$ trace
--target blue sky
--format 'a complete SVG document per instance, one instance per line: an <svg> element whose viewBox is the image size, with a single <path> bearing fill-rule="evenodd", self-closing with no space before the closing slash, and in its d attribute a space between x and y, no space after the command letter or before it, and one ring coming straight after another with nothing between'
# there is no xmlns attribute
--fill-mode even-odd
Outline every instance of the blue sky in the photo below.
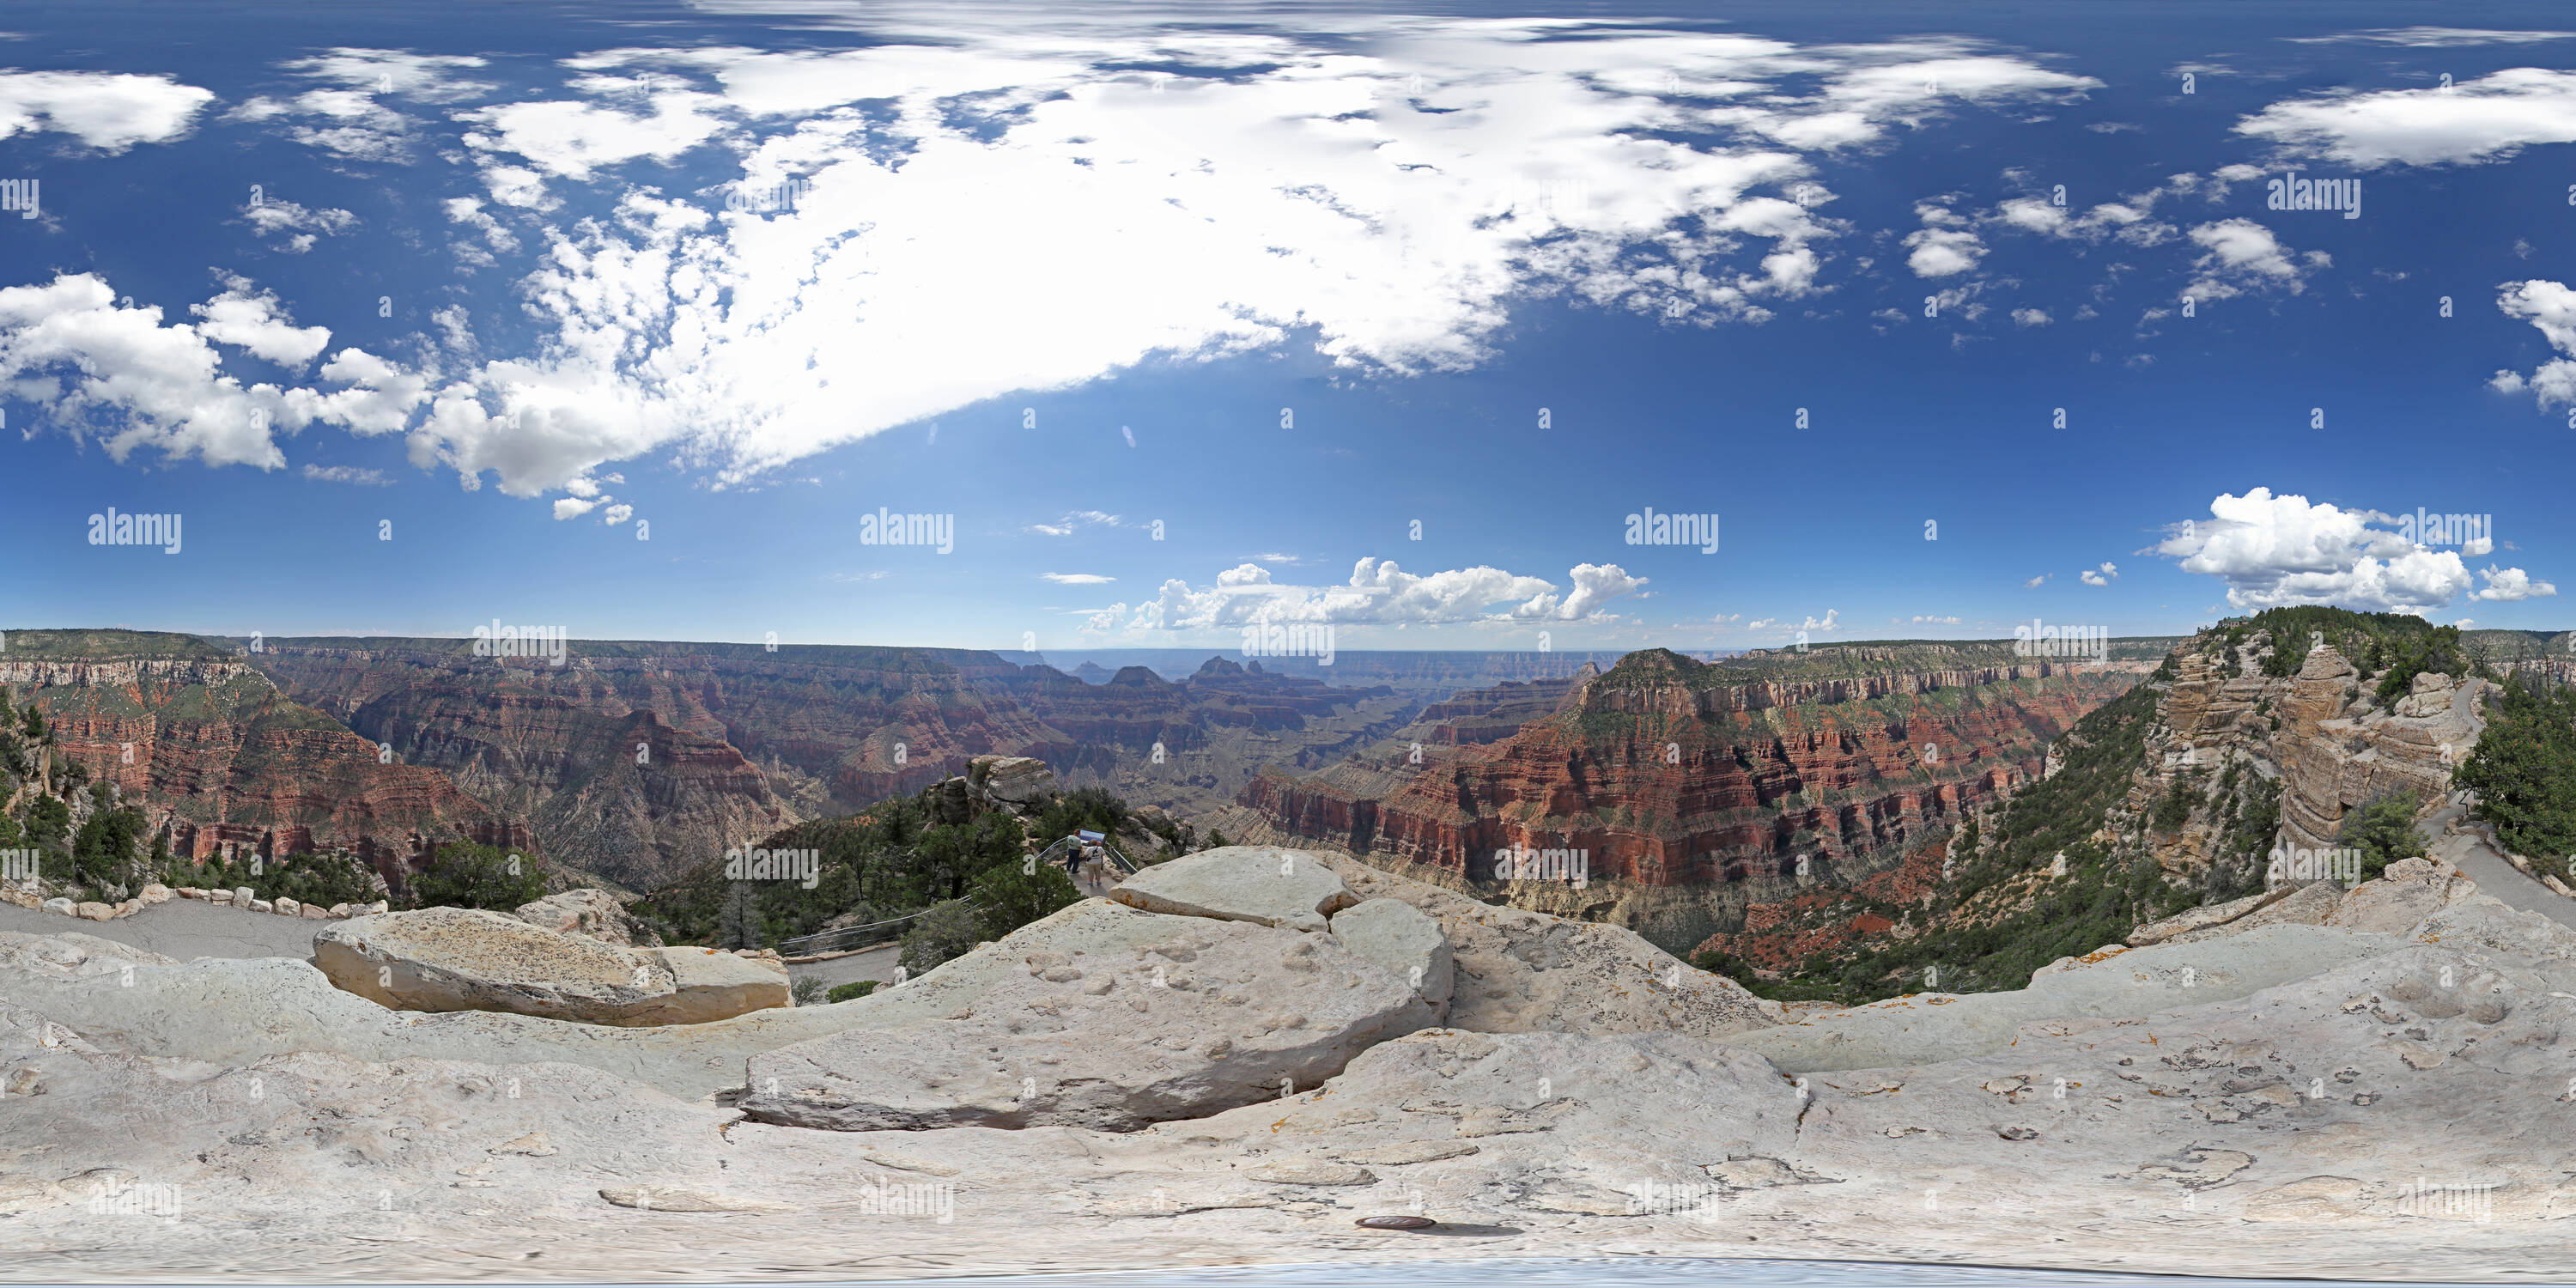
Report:
<svg viewBox="0 0 2576 1288"><path fill-rule="evenodd" d="M0 211L0 396L7 625L459 635L488 620L562 625L578 636L1071 648L1229 645L1248 621L1331 623L1342 647L1730 648L1838 638L2001 635L2028 619L2164 634L2270 602L2334 602L2500 626L2559 629L2576 294L2568 292L2576 39L2542 7L2489 6L2437 28L2423 6L2213 6L1734 9L1722 25L1609 6L1320 12L1291 30L1225 11L1076 20L1040 11L628 6L540 24L515 9L398 6L354 15L242 5L103 21L96 6L16 5L0 55L0 177L39 180L38 218ZM2289 174L2360 182L2361 214L2267 208L2266 183ZM182 551L87 543L91 514L179 513ZM1720 549L1627 544L1630 514L1718 514ZM950 553L864 542L877 509L951 517ZM2480 542L2421 545L2383 517L2417 510L2494 516Z"/></svg>

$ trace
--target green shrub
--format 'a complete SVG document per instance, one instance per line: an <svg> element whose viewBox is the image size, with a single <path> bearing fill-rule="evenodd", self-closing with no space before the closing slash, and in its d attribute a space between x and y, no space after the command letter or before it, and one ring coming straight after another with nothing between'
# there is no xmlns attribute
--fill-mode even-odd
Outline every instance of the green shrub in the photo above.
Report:
<svg viewBox="0 0 2576 1288"><path fill-rule="evenodd" d="M826 996L827 1003L838 1003L870 995L879 985L879 981L867 980L843 984L831 988Z"/></svg>
<svg viewBox="0 0 2576 1288"><path fill-rule="evenodd" d="M1026 925L1081 901L1083 896L1064 870L1055 864L1034 865L1033 858L993 866L973 883L969 897L977 909L983 938L997 940Z"/></svg>
<svg viewBox="0 0 2576 1288"><path fill-rule="evenodd" d="M973 949L982 939L980 916L972 905L960 899L935 904L920 915L903 938L898 962L915 977Z"/></svg>
<svg viewBox="0 0 2576 1288"><path fill-rule="evenodd" d="M2376 879L2390 863L2404 858L2421 857L2427 853L2425 842L2413 825L2420 803L2416 794L2410 791L2384 794L2345 816L2338 831L2338 843L2361 850L2360 881Z"/></svg>
<svg viewBox="0 0 2576 1288"><path fill-rule="evenodd" d="M2534 858L2576 855L2576 687L2549 684L2536 675L2522 674L2503 685L2477 746L2456 774L2456 783L2477 793L2474 816L2495 826L2499 839L2510 851Z"/></svg>
<svg viewBox="0 0 2576 1288"><path fill-rule="evenodd" d="M255 897L272 901L282 897L326 908L341 904L367 904L381 897L374 873L353 855L337 851L326 853L303 853L272 861L253 856L236 859L214 859L197 865L174 857L165 858L160 868L162 883L175 887L183 885L214 889L252 888Z"/></svg>
<svg viewBox="0 0 2576 1288"><path fill-rule="evenodd" d="M438 906L507 911L545 896L542 865L533 857L482 845L455 843L436 847L426 868L406 879L406 906L414 909Z"/></svg>

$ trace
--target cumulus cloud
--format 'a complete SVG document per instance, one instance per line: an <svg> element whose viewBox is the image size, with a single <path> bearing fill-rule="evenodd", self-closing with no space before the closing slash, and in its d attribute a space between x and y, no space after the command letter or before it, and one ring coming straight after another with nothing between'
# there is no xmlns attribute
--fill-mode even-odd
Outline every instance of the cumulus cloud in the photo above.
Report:
<svg viewBox="0 0 2576 1288"><path fill-rule="evenodd" d="M215 97L211 91L177 82L169 76L77 71L8 71L0 71L0 140L21 133L52 131L71 135L88 147L119 154L137 143L167 143L188 133L198 112Z"/></svg>
<svg viewBox="0 0 2576 1288"><path fill-rule="evenodd" d="M1210 358L1312 339L1332 363L1401 374L1477 365L1517 303L1548 294L1688 325L1757 321L1813 292L1838 226L1813 214L1812 155L1890 140L1952 112L2068 98L2099 83L1948 40L1806 47L1731 34L1614 28L1571 37L1554 22L1360 18L1305 33L1187 33L1107 23L956 28L945 41L841 51L612 50L569 61L579 75L543 98L457 112L485 191L447 204L471 263L543 239L522 293L544 327L538 351L448 381L411 432L414 458L537 496L601 464L660 449L730 485L831 446L1005 393L1070 387L1160 356ZM604 186L614 212L592 221L510 225L511 212L552 203L549 185ZM739 153L739 177L696 191L663 168L713 143ZM706 192L772 189L792 177L802 186L792 210L735 210ZM362 59L338 71L331 92L364 92ZM1134 68L1155 63L1208 69L1154 80Z"/></svg>
<svg viewBox="0 0 2576 1288"><path fill-rule="evenodd" d="M2526 67L2507 69L2444 87L2336 93L2273 104L2237 123L2235 132L2275 143L2291 153L2368 169L2389 165L2471 164L2504 160L2530 145L2576 141L2576 72Z"/></svg>
<svg viewBox="0 0 2576 1288"><path fill-rule="evenodd" d="M1103 631L1115 629L1176 631L1233 628L1251 624L1296 623L1405 627L1417 625L1539 623L1605 619L1604 605L1640 590L1648 580L1631 576L1615 565L1581 564L1570 570L1565 591L1549 580L1482 566L1423 574L1406 573L1394 562L1371 557L1358 560L1347 583L1329 586L1305 586L1276 582L1269 570L1249 562L1219 573L1213 584L1194 587L1180 578L1164 581L1156 598L1130 609L1122 603L1091 617L1086 630Z"/></svg>
<svg viewBox="0 0 2576 1288"><path fill-rule="evenodd" d="M2474 592L2472 597L2477 600L2510 602L2539 597L2550 597L2557 593L2553 583L2533 579L2523 570L2518 568L2498 569L2492 566L2479 570L2479 576L2489 584Z"/></svg>
<svg viewBox="0 0 2576 1288"><path fill-rule="evenodd" d="M1947 616L1917 615L1910 619L1910 624L1930 624L1954 626L1961 624L1962 619L1954 615Z"/></svg>
<svg viewBox="0 0 2576 1288"><path fill-rule="evenodd" d="M1905 237L1904 244L1911 250L1907 265L1918 277L1933 278L1957 275L1974 269L1986 252L1981 240L1964 219L1945 207L1924 202L1915 208L1925 227Z"/></svg>
<svg viewBox="0 0 2576 1288"><path fill-rule="evenodd" d="M1058 573L1050 572L1041 574L1044 579L1057 584L1072 585L1087 585L1104 584L1114 581L1114 577L1104 575L1081 573Z"/></svg>
<svg viewBox="0 0 2576 1288"><path fill-rule="evenodd" d="M2050 325L2053 320L2047 311L2036 308L2017 308L2011 311L2011 317L2018 326L2033 327Z"/></svg>
<svg viewBox="0 0 2576 1288"><path fill-rule="evenodd" d="M2501 285L2498 305L2507 316L2519 318L2537 327L2560 356L2547 361L2528 376L2509 370L2499 370L2489 383L2503 393L2531 389L2542 408L2563 404L2576 405L2576 290L2554 281L2536 279Z"/></svg>
<svg viewBox="0 0 2576 1288"><path fill-rule="evenodd" d="M194 328L208 339L240 348L278 365L300 367L309 363L327 346L331 331L321 326L298 328L288 322L274 293L256 291L247 279L229 277L224 293L205 303L191 306L191 312L205 319Z"/></svg>
<svg viewBox="0 0 2576 1288"><path fill-rule="evenodd" d="M166 324L158 306L121 307L108 284L93 274L64 274L47 284L0 288L0 392L38 406L75 438L97 437L117 462L142 447L212 465L245 464L272 470L285 464L273 436L317 423L337 424L363 434L401 428L423 395L420 379L357 348L344 349L320 369L323 378L349 387L330 392L244 380L225 371L216 343L233 345L294 366L308 360L327 343L327 328L293 328L277 313L274 300L238 278L199 310L205 322Z"/></svg>
<svg viewBox="0 0 2576 1288"><path fill-rule="evenodd" d="M2331 257L2319 250L2296 256L2267 227L2246 218L2232 218L2193 227L2187 237L2206 252L2193 263L2194 278L2185 293L2201 300L2224 300L2242 295L2285 291L2294 295L2304 290L2305 276L2331 264Z"/></svg>
<svg viewBox="0 0 2576 1288"><path fill-rule="evenodd" d="M2351 510L2257 487L2241 497L2224 493L2211 503L2212 519L2179 523L2152 552L2178 560L2182 570L2220 577L2228 583L2228 605L2250 611L2293 605L2334 605L2367 611L2422 613L2448 605L2470 589L2474 583L2457 550L2433 550L2391 529L2395 517L2372 510ZM2521 569L2489 569L2483 574L2489 585L2477 598L2512 599L2555 593L2548 583L2531 581Z"/></svg>
<svg viewBox="0 0 2576 1288"><path fill-rule="evenodd" d="M2118 571L2114 563L2105 561L2095 569L2082 571L2078 576L2083 584L2094 586L2107 586L2118 577Z"/></svg>
<svg viewBox="0 0 2576 1288"><path fill-rule="evenodd" d="M2036 589L2053 578L2053 573L2043 573L2027 580L2023 584L2024 589Z"/></svg>
<svg viewBox="0 0 2576 1288"><path fill-rule="evenodd" d="M337 235L357 225L356 217L349 211L333 208L309 208L295 202L268 198L262 195L240 208L240 213L260 237L289 234L279 247L297 255L308 251L321 235Z"/></svg>
<svg viewBox="0 0 2576 1288"><path fill-rule="evenodd" d="M495 87L454 75L458 70L486 66L484 59L467 56L440 56L364 48L339 48L319 56L287 62L282 71L326 83L322 87L285 97L255 96L225 114L225 120L257 124L283 121L289 139L351 161L396 162L408 160L417 127L415 119L383 101L392 97L407 97L426 104L442 104L476 96Z"/></svg>

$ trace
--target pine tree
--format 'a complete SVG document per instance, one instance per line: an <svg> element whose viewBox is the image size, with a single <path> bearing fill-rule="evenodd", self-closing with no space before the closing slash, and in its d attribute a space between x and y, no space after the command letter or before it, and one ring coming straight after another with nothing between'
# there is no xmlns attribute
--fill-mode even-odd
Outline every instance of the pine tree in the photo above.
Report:
<svg viewBox="0 0 2576 1288"><path fill-rule="evenodd" d="M758 914L752 902L749 885L735 882L720 912L716 946L729 950L761 947Z"/></svg>

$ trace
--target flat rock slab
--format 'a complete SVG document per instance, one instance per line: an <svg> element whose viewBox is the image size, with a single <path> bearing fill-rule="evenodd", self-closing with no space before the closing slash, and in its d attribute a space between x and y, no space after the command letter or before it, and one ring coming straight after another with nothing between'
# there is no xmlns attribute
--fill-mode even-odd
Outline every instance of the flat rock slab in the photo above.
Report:
<svg viewBox="0 0 2576 1288"><path fill-rule="evenodd" d="M710 950L626 949L581 936L559 934L506 915L475 910L436 908L370 916L327 925L314 936L314 963L335 986L392 1009L429 1012L493 1011L612 1026L699 1023L791 1003L784 969Z"/></svg>
<svg viewBox="0 0 2576 1288"><path fill-rule="evenodd" d="M1436 921L1411 905L1390 897L1364 900L1332 916L1331 934L1356 955L1376 963L1410 984L1444 1018L1452 995L1454 970L1450 948Z"/></svg>
<svg viewBox="0 0 2576 1288"><path fill-rule="evenodd" d="M852 1131L977 1126L1014 1128L1059 1125L1128 1132L1159 1121L1203 1116L1314 1085L1339 1072L1362 1050L1433 1023L1433 1008L1404 980L1327 936L1274 927L1146 912L1102 900L1075 905L904 985L854 1002L853 1030L754 1056L742 1109L761 1122Z"/></svg>
<svg viewBox="0 0 2576 1288"><path fill-rule="evenodd" d="M1359 901L1339 875L1308 852L1273 847L1235 846L1208 850L1146 868L1111 891L1109 897L1129 906L1152 912L1239 921L1311 932L1325 931L1328 917Z"/></svg>
<svg viewBox="0 0 2576 1288"><path fill-rule="evenodd" d="M1433 919L1451 949L1455 982L1445 1022L1455 1028L1491 1033L1554 1032L1585 1035L1671 1031L1711 1039L1774 1025L1753 995L1732 980L1689 965L1623 927L1489 904L1457 892L1378 869L1343 854L1316 851L1311 857L1341 875L1359 899L1390 898L1410 904Z"/></svg>

